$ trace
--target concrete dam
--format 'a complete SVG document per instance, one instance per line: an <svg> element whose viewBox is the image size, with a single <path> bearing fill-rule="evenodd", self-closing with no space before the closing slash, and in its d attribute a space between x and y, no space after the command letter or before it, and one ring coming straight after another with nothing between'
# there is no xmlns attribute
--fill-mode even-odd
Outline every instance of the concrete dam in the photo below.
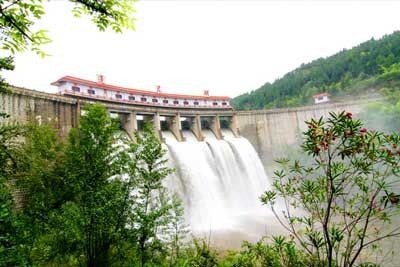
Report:
<svg viewBox="0 0 400 267"><path fill-rule="evenodd" d="M332 111L337 112L345 110L357 115L368 102L364 101L353 101L340 103L317 105L298 108L267 110L242 111L211 109L200 110L196 109L163 108L147 106L134 106L126 104L103 102L111 112L121 117L125 128L129 134L141 127L144 120L155 122L155 127L162 135L162 130L169 129L180 142L184 140L183 131L190 130L200 142L204 137L200 127L210 129L219 140L223 138L221 129L230 129L235 135L244 137L253 145L264 164L280 155L280 151L286 146L296 143L301 133L306 127L304 121L322 116L326 116ZM83 103L93 103L93 100L80 100L74 97L47 93L21 88L13 88L13 94L0 94L0 111L10 114L12 120L22 123L34 120L40 123L50 123L59 130L60 136L65 138L71 128L78 126L81 107Z"/></svg>
<svg viewBox="0 0 400 267"><path fill-rule="evenodd" d="M58 129L61 137L65 138L71 128L78 126L83 103L102 102L113 116L119 116L123 127L129 135L141 130L144 120L153 123L156 134L166 149L171 167L177 171L167 179L166 184L169 189L178 193L184 202L186 217L193 233L199 236L211 236L216 245L233 247L239 244L242 239L255 240L263 233L274 231L274 224L269 217L269 211L262 207L258 198L266 190L270 189L270 182L264 168L270 160L278 155L283 147L293 145L305 127L304 121L314 117L326 116L330 111L350 111L355 114L360 112L364 103L360 102L321 105L301 108L253 111L236 111L227 106L198 108L152 105L143 105L78 96L45 93L21 88L13 88L11 94L0 94L0 112L8 113L12 116L2 123L9 121L23 123L34 121L51 124ZM235 236L236 241L232 241L231 236Z"/></svg>
<svg viewBox="0 0 400 267"><path fill-rule="evenodd" d="M307 126L304 122L314 118L327 117L330 112L337 112L346 111L351 112L355 115L359 114L363 109L372 100L364 100L360 101L352 101L327 104L322 104L303 107L284 109L241 111L237 113L238 127L242 136L246 137L255 148L265 166L278 157L281 157L286 148L296 144L300 141L302 132L306 130Z"/></svg>

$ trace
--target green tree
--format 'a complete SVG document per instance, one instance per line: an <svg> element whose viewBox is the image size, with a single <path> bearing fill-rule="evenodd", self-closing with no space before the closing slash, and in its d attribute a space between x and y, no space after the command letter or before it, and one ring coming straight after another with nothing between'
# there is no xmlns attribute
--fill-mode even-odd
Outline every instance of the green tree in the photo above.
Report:
<svg viewBox="0 0 400 267"><path fill-rule="evenodd" d="M134 165L129 164L129 176L135 180L135 188L132 193L132 210L129 216L129 221L131 241L134 245L137 251L139 258L139 264L141 267L159 262L164 259L167 252L166 247L161 238L162 228L170 222L169 215L171 207L168 193L165 189L162 183L166 176L173 171L166 166L165 151L155 135L150 124L145 124L143 133L136 134L136 143L131 145L131 154L134 155Z"/></svg>
<svg viewBox="0 0 400 267"><path fill-rule="evenodd" d="M185 260L181 266L202 267L215 267L219 266L218 256L215 250L211 249L210 248L209 244L208 244L203 240L195 240L197 239L193 240L193 247L186 250Z"/></svg>
<svg viewBox="0 0 400 267"><path fill-rule="evenodd" d="M282 77L276 80L271 84L266 84L257 89L239 96L231 100L233 106L238 109L252 109L271 108L290 107L311 104L311 97L313 93L327 91L335 96L361 95L376 92L381 88L398 82L400 76L398 72L400 57L400 32L395 32L378 40L372 39L354 47L348 50L343 50L332 56L325 58L320 58L299 67L289 72ZM314 87L316 91L309 89ZM383 72L387 74L382 75Z"/></svg>
<svg viewBox="0 0 400 267"><path fill-rule="evenodd" d="M398 188L400 169L400 153L398 149L400 138L398 134L386 135L380 132L370 131L364 128L359 120L354 120L351 113L343 112L339 114L331 113L328 119L311 120L307 122L309 128L304 134L303 150L312 158L312 163L302 164L299 160L291 162L285 158L278 161L283 165L283 169L275 172L276 178L271 191L267 191L261 198L262 202L270 207L284 228L296 239L303 250L313 260L314 264L309 266L338 266L349 267L368 262L360 257L361 253L366 250L370 251L378 246L381 240L400 235L400 227L395 223L391 223L394 216L398 214L400 202ZM277 211L278 206L285 208L282 214Z"/></svg>
<svg viewBox="0 0 400 267"><path fill-rule="evenodd" d="M3 178L0 178L0 267L13 266L21 266L26 265L26 258L21 255L21 234L19 222L17 216L14 214L13 209L14 201L9 189L6 184Z"/></svg>
<svg viewBox="0 0 400 267"><path fill-rule="evenodd" d="M59 156L62 149L61 143L58 139L55 130L48 126L39 126L35 125L20 127L11 125L10 127L15 127L23 130L23 135L18 139L16 139L17 150L7 148L2 150L13 152L13 163L9 167L4 179L16 199L13 214L15 223L19 226L18 230L24 232L18 241L18 249L20 257L24 257L26 262L30 262L29 252L35 250L35 239L46 231L46 225L49 218L49 212L59 204L59 200L62 196L62 192L59 185L63 183L57 172L57 170L61 161ZM2 126L3 129L8 126Z"/></svg>
<svg viewBox="0 0 400 267"><path fill-rule="evenodd" d="M14 67L13 59L10 55L9 57L6 57L0 58L0 73L4 70L14 70L15 65ZM9 93L8 87L9 89L9 84L6 82L4 78L0 76L0 93ZM0 112L0 115L5 115L5 114Z"/></svg>
<svg viewBox="0 0 400 267"><path fill-rule="evenodd" d="M67 144L63 145L58 139L55 131L48 126L37 126L29 128L25 138L25 143L17 166L18 188L25 191L22 217L28 235L25 241L30 247L28 255L32 265L109 266L113 260L112 250L121 240L121 234L125 226L127 208L126 197L129 193L127 184L122 181L121 176L123 174L127 157L120 145L115 143L115 135L117 131L117 126L108 115L107 110L99 104L89 106L85 106L86 114L81 119L80 127L71 131Z"/></svg>
<svg viewBox="0 0 400 267"><path fill-rule="evenodd" d="M18 244L25 247L27 252L25 256L32 265L62 264L96 266L107 265L109 260L109 248L115 242L115 238L123 224L116 221L121 210L125 186L117 179L111 181L110 177L121 173L124 158L113 143L116 127L109 117L105 108L99 105L86 106L87 115L82 117L80 128L72 130L66 147L58 138L55 130L46 125L25 127L24 142L19 142L18 153L14 153L13 161L9 160L10 170L5 178L8 183L15 185L14 192L24 192L19 199L21 207L16 214L24 233L24 239ZM13 151L9 148L2 151ZM10 129L5 132L10 133Z"/></svg>
<svg viewBox="0 0 400 267"><path fill-rule="evenodd" d="M14 181L8 178L14 173L14 169L18 162L17 158L20 150L20 143L18 140L23 133L23 129L16 125L2 125L0 128L0 266L10 266L23 265L26 263L24 258L20 252L21 245L20 244L22 238L18 219L13 211L15 203L12 193L12 185ZM8 116L4 114L0 114L0 119L7 119Z"/></svg>
<svg viewBox="0 0 400 267"><path fill-rule="evenodd" d="M22 128L11 124L2 125L0 127L0 183L2 203L2 228L0 233L1 247L1 264L10 265L18 263L10 260L15 256L10 256L14 248L21 248L27 241L25 235L23 240L17 240L15 224L22 228L20 215L11 213L12 206L11 193L11 186L18 181L16 189L23 188L27 194L23 200L29 200L31 206L25 205L30 208L24 210L24 221L30 220L32 224L28 224L26 229L21 229L21 231L28 233L31 239L42 240L37 235L48 229L45 220L50 219L56 214L52 209L63 203L65 195L61 189L64 181L54 171L54 164L60 163L52 157L59 152L55 142L49 143L47 147L43 143L38 145L37 141L47 139L37 135L33 138L26 136L27 144L24 148L27 155L19 152L17 156L14 152L19 149L23 150L21 139ZM43 17L44 11L41 0L29 0L27 1L0 1L0 16L1 34L0 41L2 48L11 52L11 54L27 50L33 51L42 56L47 55L39 48L50 41L45 30L32 31L35 22ZM133 19L131 15L133 11L132 0L106 0L102 1L92 0L71 0L75 5L73 12L75 16L89 15L101 31L110 28L116 32L120 32L124 29L134 29ZM4 70L14 70L13 57L0 58L0 72ZM0 93L8 92L8 83L0 76ZM7 120L8 115L0 112L0 120ZM41 131L48 137L49 131ZM33 244L32 250L39 250ZM54 240L49 237L48 241ZM11 244L13 248L7 247ZM39 152L36 156L34 152Z"/></svg>
<svg viewBox="0 0 400 267"><path fill-rule="evenodd" d="M272 242L267 243L265 239L262 239L254 244L244 241L241 249L239 252L233 251L223 260L221 266L232 267L251 267L255 266L276 267L296 267L311 266L309 260L302 251L297 249L294 240L289 240L282 236L272 237Z"/></svg>
<svg viewBox="0 0 400 267"><path fill-rule="evenodd" d="M45 30L41 30L33 31L33 27L36 21L40 20L45 13L42 0L12 1L0 0L0 20L1 34L0 41L2 48L9 51L13 54L27 50L35 52L41 56L47 55L41 48L42 45L51 42ZM116 32L121 32L125 29L134 29L134 18L131 16L134 11L132 5L135 0L69 0L75 5L72 11L75 17L79 17L83 15L89 15L92 19L93 23L97 26L99 30L103 31L109 28ZM9 70L13 69L12 58L7 57L0 59L0 70ZM7 83L0 77L0 92L7 88Z"/></svg>
<svg viewBox="0 0 400 267"><path fill-rule="evenodd" d="M17 163L14 167L14 173L8 177L14 181L17 190L23 191L23 199L19 200L24 204L22 208L23 213L31 219L32 230L36 225L40 225L48 220L48 212L59 205L65 197L65 191L63 187L64 180L60 173L64 165L63 158L64 147L55 130L51 125L34 125L24 126L25 130L24 135L24 142L21 147L17 159Z"/></svg>
<svg viewBox="0 0 400 267"><path fill-rule="evenodd" d="M181 199L175 194L173 194L172 197L167 198L170 202L170 211L168 215L168 220L166 225L164 225L164 231L162 231L162 235L165 235L165 241L169 248L169 258L170 266L179 266L179 262L182 257L182 252L186 247L188 239L189 229L185 222L183 205Z"/></svg>
<svg viewBox="0 0 400 267"><path fill-rule="evenodd" d="M123 221L124 217L119 213L123 212L126 188L121 180L121 176L124 171L125 159L124 152L115 144L114 139L117 129L116 125L107 114L107 110L100 104L85 106L86 114L81 118L79 130L71 131L68 146L66 150L66 173L68 188L74 189L73 203L77 206L81 219L81 225L76 226L81 230L81 240L87 266L107 266L110 262L110 250L120 232L125 226Z"/></svg>
<svg viewBox="0 0 400 267"><path fill-rule="evenodd" d="M400 63L397 63L393 64L388 67L382 67L382 75L381 73L378 77L378 79L385 81L398 81L400 78Z"/></svg>
<svg viewBox="0 0 400 267"><path fill-rule="evenodd" d="M150 127L146 125L144 132L137 135L136 142L132 143L127 136L119 131L117 121L110 118L106 109L100 104L84 106L86 113L81 119L79 128L72 130L66 144L60 141L55 130L49 125L33 125L22 128L11 125L2 127L7 136L0 134L0 143L6 153L0 153L1 160L0 181L0 196L5 203L1 206L0 249L0 263L7 265L21 263L40 266L46 265L91 266L162 265L177 259L183 236L187 232L183 222L183 210L178 198L171 195L162 184L163 180L172 170L166 166L165 151ZM20 208L16 212L12 212L13 203L11 192L20 192L18 200ZM17 138L21 133L24 139Z"/></svg>
<svg viewBox="0 0 400 267"><path fill-rule="evenodd" d="M23 133L23 128L17 125L13 124L3 123L0 127L0 177L7 177L8 174L13 172L13 167L17 164L16 155L20 147L21 142L18 141L18 139ZM2 113L4 114L0 114L0 120L5 123L8 118L9 120L9 115Z"/></svg>
<svg viewBox="0 0 400 267"><path fill-rule="evenodd" d="M12 53L19 52L29 49L44 56L40 46L51 41L46 35L46 30L32 31L33 26L37 20L40 20L45 13L41 0L15 1L2 1L0 3L0 24L2 28L2 34L1 41L4 49L10 50ZM134 11L132 5L134 0L104 0L100 1L94 0L69 0L76 5L73 10L74 16L79 17L82 15L89 15L99 30L103 31L109 28L116 32L122 32L123 29L134 29L134 19L130 16Z"/></svg>

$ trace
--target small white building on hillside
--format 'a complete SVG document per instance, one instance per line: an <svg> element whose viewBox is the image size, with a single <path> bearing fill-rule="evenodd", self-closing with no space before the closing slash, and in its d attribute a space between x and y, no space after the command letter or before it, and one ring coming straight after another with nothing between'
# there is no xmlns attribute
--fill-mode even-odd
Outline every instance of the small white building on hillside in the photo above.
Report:
<svg viewBox="0 0 400 267"><path fill-rule="evenodd" d="M324 93L320 93L313 96L314 102L316 104L325 103L330 101L330 94L325 92Z"/></svg>

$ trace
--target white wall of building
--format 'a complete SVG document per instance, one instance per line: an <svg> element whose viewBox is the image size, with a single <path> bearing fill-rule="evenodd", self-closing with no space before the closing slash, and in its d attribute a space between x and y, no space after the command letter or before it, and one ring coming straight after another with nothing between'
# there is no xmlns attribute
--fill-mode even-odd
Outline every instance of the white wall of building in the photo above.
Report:
<svg viewBox="0 0 400 267"><path fill-rule="evenodd" d="M315 97L314 100L315 104L326 103L324 102L329 102L329 96L327 95L326 95L319 97Z"/></svg>
<svg viewBox="0 0 400 267"><path fill-rule="evenodd" d="M161 96L157 96L141 94L133 94L126 92L122 92L114 90L107 90L100 88L94 87L90 87L85 85L74 83L69 82L65 82L60 84L57 90L61 93L67 93L71 94L88 96L93 98L104 99L108 99L117 101L121 101L129 103L144 104L161 106L180 107L194 107L192 108L200 107L223 107L227 108L230 107L229 101L216 100L208 99L210 100L201 99L203 100L180 98L173 98ZM73 85L80 88L80 92L74 92L72 89ZM95 94L89 94L87 90L95 90ZM129 100L129 96L134 96L136 100ZM116 94L120 94L123 98L116 98ZM143 97L147 99L147 102L140 101ZM168 103L163 103L163 100L168 100ZM179 104L174 104L174 101L179 101ZM227 103L227 105L222 105L223 101ZM217 105L213 105L214 101L218 103ZM153 102L153 99L157 99L157 102ZM198 105L193 104L198 101ZM184 104L185 101L188 104Z"/></svg>

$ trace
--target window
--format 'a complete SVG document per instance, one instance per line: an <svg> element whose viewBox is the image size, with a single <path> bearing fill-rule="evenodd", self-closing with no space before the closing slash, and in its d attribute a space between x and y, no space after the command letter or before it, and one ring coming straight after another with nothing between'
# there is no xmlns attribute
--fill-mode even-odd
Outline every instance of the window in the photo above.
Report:
<svg viewBox="0 0 400 267"><path fill-rule="evenodd" d="M165 99L163 101L164 104L168 104L169 101Z"/></svg>
<svg viewBox="0 0 400 267"><path fill-rule="evenodd" d="M129 100L134 101L135 100L135 96L129 96Z"/></svg>
<svg viewBox="0 0 400 267"><path fill-rule="evenodd" d="M215 106L219 104L217 102L213 102L214 107Z"/></svg>
<svg viewBox="0 0 400 267"><path fill-rule="evenodd" d="M158 101L158 99L154 99L156 98L152 99L153 104L154 103L157 103Z"/></svg>
<svg viewBox="0 0 400 267"><path fill-rule="evenodd" d="M228 104L226 102L222 102L222 105L225 106Z"/></svg>
<svg viewBox="0 0 400 267"><path fill-rule="evenodd" d="M88 88L87 93L93 95L95 94L95 90L91 89L89 89Z"/></svg>
<svg viewBox="0 0 400 267"><path fill-rule="evenodd" d="M192 104L196 105L199 105L199 102L196 101Z"/></svg>
<svg viewBox="0 0 400 267"><path fill-rule="evenodd" d="M173 104L178 105L179 103L179 101L178 100L175 100L174 99Z"/></svg>
<svg viewBox="0 0 400 267"><path fill-rule="evenodd" d="M184 105L188 105L189 104L188 101L184 101L183 103Z"/></svg>
<svg viewBox="0 0 400 267"><path fill-rule="evenodd" d="M120 99L122 99L122 95L120 94L115 94L115 98Z"/></svg>
<svg viewBox="0 0 400 267"><path fill-rule="evenodd" d="M147 102L147 98L143 97L141 99L142 102Z"/></svg>
<svg viewBox="0 0 400 267"><path fill-rule="evenodd" d="M76 92L80 92L80 87L74 86L72 86L72 91Z"/></svg>

